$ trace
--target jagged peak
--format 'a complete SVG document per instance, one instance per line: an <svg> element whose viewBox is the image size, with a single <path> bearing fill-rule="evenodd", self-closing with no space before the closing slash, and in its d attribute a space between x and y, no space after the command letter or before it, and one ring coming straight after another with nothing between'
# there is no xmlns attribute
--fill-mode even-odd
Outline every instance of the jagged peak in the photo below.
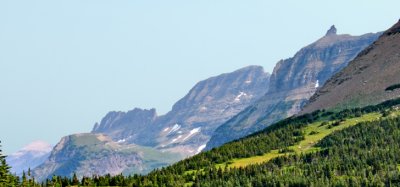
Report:
<svg viewBox="0 0 400 187"><path fill-rule="evenodd" d="M332 25L328 31L327 32L325 36L337 35L335 34L337 34L337 30L335 26L336 25Z"/></svg>

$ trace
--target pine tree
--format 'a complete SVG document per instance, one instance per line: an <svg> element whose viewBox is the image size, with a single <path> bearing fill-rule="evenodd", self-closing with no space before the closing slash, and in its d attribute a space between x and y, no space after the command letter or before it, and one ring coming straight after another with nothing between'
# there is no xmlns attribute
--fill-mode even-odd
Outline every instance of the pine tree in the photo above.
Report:
<svg viewBox="0 0 400 187"><path fill-rule="evenodd" d="M27 186L27 182L28 184L26 174L24 170L22 176L22 186Z"/></svg>
<svg viewBox="0 0 400 187"><path fill-rule="evenodd" d="M72 181L72 185L79 185L79 180L75 172L73 175Z"/></svg>
<svg viewBox="0 0 400 187"><path fill-rule="evenodd" d="M0 186L4 186L9 185L12 181L12 176L10 174L10 166L7 165L6 160L6 156L2 154L1 144L0 145ZM0 142L1 143L1 140Z"/></svg>

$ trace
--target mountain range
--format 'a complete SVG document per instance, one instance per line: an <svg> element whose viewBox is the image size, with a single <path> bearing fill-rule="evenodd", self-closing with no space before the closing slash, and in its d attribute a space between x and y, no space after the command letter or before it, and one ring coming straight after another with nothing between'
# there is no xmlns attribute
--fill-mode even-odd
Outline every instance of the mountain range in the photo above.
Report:
<svg viewBox="0 0 400 187"><path fill-rule="evenodd" d="M259 66L251 66L232 72L209 78L196 84L185 97L178 101L166 115L158 116L155 109L148 110L136 108L127 112L110 112L98 123L94 125L92 132L72 135L64 137L53 149L47 160L42 164L33 170L35 176L39 176L44 179L53 175L71 176L74 172L81 176L102 175L108 173L114 174L123 173L147 173L153 169L168 165L182 159L199 153L204 149L210 149L232 140L240 138L262 129L277 121L298 113L308 100L332 75L341 70L361 51L377 39L380 33L359 36L341 35L336 35L336 29L333 25L328 31L325 36L302 49L291 58L279 61L271 75L267 73Z"/></svg>
<svg viewBox="0 0 400 187"><path fill-rule="evenodd" d="M373 104L377 104L390 99L398 98L400 95L400 48L400 22L399 22L383 33L381 37L371 45L360 53L357 58L341 71L328 80L326 84L310 99L310 103L305 107L302 113L308 113L316 110L329 109L340 110L349 108L362 107Z"/></svg>
<svg viewBox="0 0 400 187"><path fill-rule="evenodd" d="M27 172L29 169L33 169L43 163L48 157L49 156L52 149L52 145L48 144L47 142L41 141L33 141L18 151L12 154L7 156L7 162L12 166L11 171L13 173L20 175L24 172L23 171Z"/></svg>
<svg viewBox="0 0 400 187"><path fill-rule="evenodd" d="M381 33L372 34L372 33L359 36L343 35L338 35L335 26L332 26L323 37L319 39L315 42L303 48L291 58L279 61L276 65L271 76L268 91L263 97L219 127L215 132L211 139L207 144L207 150L221 145L225 143L245 136L263 129L268 126L280 120L299 113L312 95L333 75L342 69L347 66L348 62L355 58L358 53L375 41Z"/></svg>
<svg viewBox="0 0 400 187"><path fill-rule="evenodd" d="M150 186L301 186L399 186L400 142L400 97L399 92L400 86L399 61L400 19L399 22L382 34L376 41L361 52L348 65L326 81L305 105L299 115L289 117L248 136L201 153L160 170L156 170L145 176L141 176L125 179L133 185Z"/></svg>
<svg viewBox="0 0 400 187"><path fill-rule="evenodd" d="M209 78L196 84L187 95L174 104L171 111L162 116L157 116L155 109L149 110L135 109L126 113L122 112L111 112L100 123L94 126L92 133L102 133L111 137L114 141L118 141L130 144L131 143L153 147L159 150L180 153L184 157L194 155L202 150L216 128L221 124L248 106L263 95L268 90L269 74L265 72L261 66L249 66L236 71Z"/></svg>
<svg viewBox="0 0 400 187"><path fill-rule="evenodd" d="M132 144L126 145L122 145L113 141L109 137L102 134L86 133L76 134L63 137L59 143L55 146L46 160L40 165L33 170L33 175L40 181L50 177L53 175L70 176L74 173L78 176L107 175L106 174L116 175L121 173L126 175L134 173L141 174L147 173L154 169L167 165L174 162L178 161L180 157L175 154L166 152L165 153L148 148Z"/></svg>
<svg viewBox="0 0 400 187"><path fill-rule="evenodd" d="M212 133L219 125L248 106L267 92L270 75L259 66L249 66L230 73L227 73L201 81L192 88L189 93L175 104L170 112L162 116L158 116L155 109L148 110L136 108L127 112L110 112L100 122L95 124L91 133L83 133L64 137L53 149L48 159L41 165L33 170L33 175L42 180L55 174L65 176L70 176L74 173L81 177L86 176L111 174L146 173L155 168L169 165L177 161L198 153L204 148ZM99 163L107 163L100 166Z"/></svg>

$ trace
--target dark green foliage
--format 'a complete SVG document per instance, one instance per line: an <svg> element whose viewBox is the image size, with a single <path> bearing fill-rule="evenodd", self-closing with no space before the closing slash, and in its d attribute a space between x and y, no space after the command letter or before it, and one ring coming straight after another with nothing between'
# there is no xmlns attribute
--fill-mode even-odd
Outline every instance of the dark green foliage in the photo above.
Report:
<svg viewBox="0 0 400 187"><path fill-rule="evenodd" d="M2 154L2 151L0 146L0 186L1 186L7 183L9 179L8 180L9 176L9 171L10 167L7 165L6 160L6 156Z"/></svg>
<svg viewBox="0 0 400 187"><path fill-rule="evenodd" d="M396 186L400 185L400 173L397 166L400 162L400 118L381 121L363 123L345 130L337 132L325 138L318 144L322 149L322 151L306 154L277 157L266 164L254 165L238 169L231 169L218 175L218 169L212 168L206 170L200 174L196 174L197 181L203 186L276 186L341 186Z"/></svg>
<svg viewBox="0 0 400 187"><path fill-rule="evenodd" d="M19 185L19 178L15 176L10 173L10 168L11 168L6 162L6 157L2 152L1 145L0 146L0 187L7 186L14 186ZM1 143L1 140L0 142Z"/></svg>
<svg viewBox="0 0 400 187"><path fill-rule="evenodd" d="M400 88L400 84L395 84L393 85L392 85L386 88L385 91L390 91Z"/></svg>
<svg viewBox="0 0 400 187"><path fill-rule="evenodd" d="M331 124L327 126L329 127L326 128L330 129L337 126L341 125L341 121L336 121Z"/></svg>
<svg viewBox="0 0 400 187"><path fill-rule="evenodd" d="M353 109L347 109L341 112L319 111L301 116L288 118L273 125L257 133L202 153L168 167L156 170L145 176L135 175L131 176L113 175L85 177L78 181L76 177L70 178L55 176L43 184L47 186L66 186L79 183L79 185L88 186L181 186L189 185L198 186L326 186L400 186L400 173L398 167L400 163L400 118L389 119L371 122L365 122L343 130L335 132L318 142L319 151L297 155L288 147L294 145L305 138L304 129L311 122L333 120L334 123L323 122L320 126L338 126L348 118L358 117L371 112L379 112L383 114L392 107L400 104L400 99L385 102L379 105ZM251 165L244 168L235 168L235 169L215 167L218 163L228 163L235 158L242 158L265 154L273 150L279 150L279 153L288 153L283 156L275 158L266 163ZM319 132L310 132L314 134Z"/></svg>
<svg viewBox="0 0 400 187"><path fill-rule="evenodd" d="M382 117L386 117L390 115L390 110L384 110L381 112L382 116Z"/></svg>
<svg viewBox="0 0 400 187"><path fill-rule="evenodd" d="M325 121L323 122L319 125L319 127L329 125L329 122Z"/></svg>
<svg viewBox="0 0 400 187"><path fill-rule="evenodd" d="M294 150L287 147L282 149L281 149L277 152L280 153L289 153L294 152Z"/></svg>

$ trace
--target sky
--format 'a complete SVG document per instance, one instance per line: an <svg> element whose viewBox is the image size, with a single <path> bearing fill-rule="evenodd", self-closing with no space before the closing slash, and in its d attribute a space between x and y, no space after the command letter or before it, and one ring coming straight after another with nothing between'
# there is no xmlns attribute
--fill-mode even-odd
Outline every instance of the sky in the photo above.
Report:
<svg viewBox="0 0 400 187"><path fill-rule="evenodd" d="M331 1L309 0L297 1L235 0L36 0L0 0L0 139L5 153L10 154L32 141L43 140L55 145L63 136L74 133L87 132L109 111L126 111L137 107L149 109L155 107L160 115L169 111L174 103L184 96L198 81L250 65L261 65L270 73L277 61L293 56L296 51L322 37L332 24L336 25L339 34L343 33L355 35L383 31L399 20L400 0L374 1L357 0L347 1Z"/></svg>

